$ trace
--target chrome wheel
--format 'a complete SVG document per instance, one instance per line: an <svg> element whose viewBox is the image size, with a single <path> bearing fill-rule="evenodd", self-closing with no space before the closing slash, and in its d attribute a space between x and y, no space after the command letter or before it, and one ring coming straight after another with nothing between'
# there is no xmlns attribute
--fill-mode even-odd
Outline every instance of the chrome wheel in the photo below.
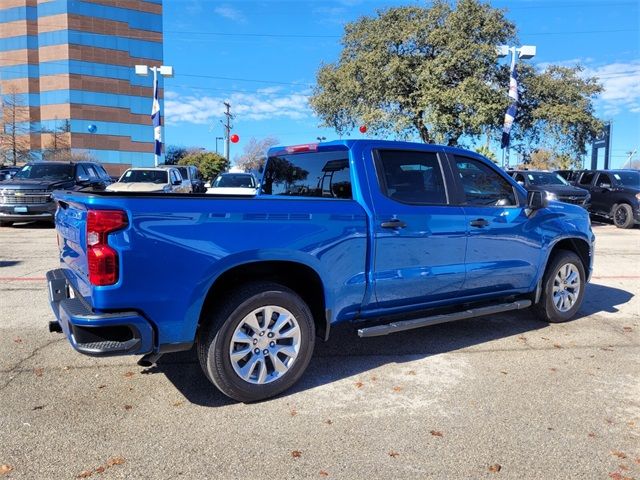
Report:
<svg viewBox="0 0 640 480"><path fill-rule="evenodd" d="M574 306L579 297L581 285L580 274L576 266L570 262L560 267L554 279L553 286L553 302L556 309L560 312L567 312Z"/></svg>
<svg viewBox="0 0 640 480"><path fill-rule="evenodd" d="M287 373L294 363L300 350L301 340L300 328L296 319L287 309L271 305L258 308L254 310L242 319L235 330L232 337L229 352L231 363L236 374L245 381L254 384L265 384L275 381Z"/></svg>
<svg viewBox="0 0 640 480"><path fill-rule="evenodd" d="M627 210L622 206L619 206L616 210L614 215L615 219L615 223L618 225L622 225L626 223L628 218Z"/></svg>

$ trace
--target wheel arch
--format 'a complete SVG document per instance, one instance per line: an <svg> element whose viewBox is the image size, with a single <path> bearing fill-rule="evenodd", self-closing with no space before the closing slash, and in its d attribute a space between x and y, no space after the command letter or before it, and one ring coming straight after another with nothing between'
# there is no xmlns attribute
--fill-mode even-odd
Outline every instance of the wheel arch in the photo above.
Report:
<svg viewBox="0 0 640 480"><path fill-rule="evenodd" d="M236 265L224 271L214 280L207 293L201 309L198 321L198 328L207 321L206 313L228 295L236 287L249 281L269 281L283 285L297 293L308 305L313 316L317 335L326 340L328 339L331 313L326 307L327 302L325 289L319 273L311 267L303 263L286 260L263 260L249 262Z"/></svg>
<svg viewBox="0 0 640 480"><path fill-rule="evenodd" d="M566 237L558 240L550 246L544 266L544 269L539 276L536 289L534 303L538 302L541 296L543 280L547 272L549 265L557 253L561 250L566 250L574 252L580 259L583 266L587 281L589 280L591 269L591 250L589 242L583 238L575 237Z"/></svg>

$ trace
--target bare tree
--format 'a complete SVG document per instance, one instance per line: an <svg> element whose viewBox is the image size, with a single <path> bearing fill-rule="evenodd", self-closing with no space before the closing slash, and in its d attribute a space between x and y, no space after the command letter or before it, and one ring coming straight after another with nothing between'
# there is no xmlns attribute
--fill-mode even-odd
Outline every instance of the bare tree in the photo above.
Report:
<svg viewBox="0 0 640 480"><path fill-rule="evenodd" d="M71 130L71 124L69 119L66 119L59 123L57 118L53 130L43 130L43 133L48 133L50 136L49 141L44 153L44 159L51 160L54 158L59 159L63 159L70 154L70 141L69 134Z"/></svg>
<svg viewBox="0 0 640 480"><path fill-rule="evenodd" d="M30 138L31 128L29 120L29 113L28 109L21 100L19 95L14 87L8 87L7 92L2 97L2 108L0 138L0 150L3 160L7 160L14 165L18 162L25 162L32 159L32 155L30 145Z"/></svg>
<svg viewBox="0 0 640 480"><path fill-rule="evenodd" d="M270 136L260 140L252 137L245 146L242 155L236 157L234 160L236 166L247 172L252 171L258 171L265 163L267 156L267 150L271 147L279 143L278 139Z"/></svg>

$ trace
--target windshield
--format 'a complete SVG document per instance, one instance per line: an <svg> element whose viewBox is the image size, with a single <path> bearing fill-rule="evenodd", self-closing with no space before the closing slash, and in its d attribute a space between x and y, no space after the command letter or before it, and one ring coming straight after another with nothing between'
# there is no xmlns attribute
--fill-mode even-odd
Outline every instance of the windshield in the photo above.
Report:
<svg viewBox="0 0 640 480"><path fill-rule="evenodd" d="M640 188L640 172L614 172L613 174L620 184L631 187Z"/></svg>
<svg viewBox="0 0 640 480"><path fill-rule="evenodd" d="M40 180L72 180L74 177L74 169L72 164L31 164L29 165L25 165L20 171L15 174L14 178Z"/></svg>
<svg viewBox="0 0 640 480"><path fill-rule="evenodd" d="M234 187L255 188L255 182L253 176L248 174L226 174L218 177L215 181L212 187Z"/></svg>
<svg viewBox="0 0 640 480"><path fill-rule="evenodd" d="M120 178L119 182L126 183L133 183L142 182L159 184L168 183L168 178L167 171L153 170L129 170Z"/></svg>
<svg viewBox="0 0 640 480"><path fill-rule="evenodd" d="M187 167L177 167L181 174L183 179L185 179L185 180L189 178L188 174L188 170Z"/></svg>
<svg viewBox="0 0 640 480"><path fill-rule="evenodd" d="M566 180L556 173L548 172L527 172L523 174L527 177L529 184L536 185L569 185Z"/></svg>

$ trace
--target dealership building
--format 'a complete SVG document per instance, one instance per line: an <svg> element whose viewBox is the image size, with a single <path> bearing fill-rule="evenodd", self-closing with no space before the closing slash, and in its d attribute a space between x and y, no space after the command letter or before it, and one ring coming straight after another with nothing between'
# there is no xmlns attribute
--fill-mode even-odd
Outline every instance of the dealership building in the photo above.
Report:
<svg viewBox="0 0 640 480"><path fill-rule="evenodd" d="M129 166L150 166L154 164L154 139L151 112L153 92L152 77L136 76L134 65L161 66L163 57L162 0L0 0L0 96L10 95L22 112L20 131L34 158L42 158L42 154L50 145L56 132L56 141L62 134L73 152L85 152L105 165L109 173L119 173ZM8 111L4 103L5 129Z"/></svg>

